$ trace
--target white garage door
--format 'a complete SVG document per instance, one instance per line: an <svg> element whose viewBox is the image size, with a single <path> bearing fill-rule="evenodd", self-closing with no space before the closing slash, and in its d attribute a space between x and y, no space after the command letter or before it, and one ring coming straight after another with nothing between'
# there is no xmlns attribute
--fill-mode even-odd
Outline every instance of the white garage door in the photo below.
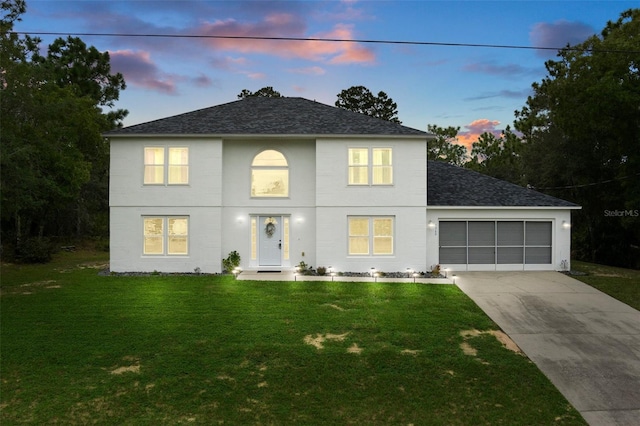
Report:
<svg viewBox="0 0 640 426"><path fill-rule="evenodd" d="M512 265L515 269L523 268L527 265L546 265L552 263L552 223L548 221L441 221L439 228L439 264L452 265Z"/></svg>

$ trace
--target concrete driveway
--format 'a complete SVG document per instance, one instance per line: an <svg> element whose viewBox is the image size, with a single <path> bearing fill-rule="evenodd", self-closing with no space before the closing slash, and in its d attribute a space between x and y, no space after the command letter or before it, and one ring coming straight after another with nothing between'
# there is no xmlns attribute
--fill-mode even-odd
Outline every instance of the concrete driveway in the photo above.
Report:
<svg viewBox="0 0 640 426"><path fill-rule="evenodd" d="M455 283L465 293L498 324L564 395L591 425L640 425L640 312L581 282L557 272L459 272Z"/></svg>

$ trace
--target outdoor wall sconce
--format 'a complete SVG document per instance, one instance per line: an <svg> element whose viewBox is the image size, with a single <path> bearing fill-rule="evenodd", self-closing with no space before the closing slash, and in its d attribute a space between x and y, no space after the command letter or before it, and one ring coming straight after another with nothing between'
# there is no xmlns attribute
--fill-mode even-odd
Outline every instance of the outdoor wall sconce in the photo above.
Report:
<svg viewBox="0 0 640 426"><path fill-rule="evenodd" d="M427 225L429 229L435 229L435 225L436 226L434 222L430 220L429 219L428 225Z"/></svg>
<svg viewBox="0 0 640 426"><path fill-rule="evenodd" d="M562 223L562 227L565 229L569 229L571 226L572 225L568 222L564 221Z"/></svg>

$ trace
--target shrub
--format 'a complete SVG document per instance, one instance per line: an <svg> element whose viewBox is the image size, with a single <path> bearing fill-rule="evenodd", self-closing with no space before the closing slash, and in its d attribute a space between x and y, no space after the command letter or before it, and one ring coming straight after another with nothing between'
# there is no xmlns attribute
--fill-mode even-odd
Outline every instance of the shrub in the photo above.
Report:
<svg viewBox="0 0 640 426"><path fill-rule="evenodd" d="M46 263L51 260L53 252L53 246L48 238L43 238L35 237L26 239L19 244L16 257L20 261L26 263Z"/></svg>
<svg viewBox="0 0 640 426"><path fill-rule="evenodd" d="M223 268L228 273L234 272L232 271L239 266L241 261L241 257L238 252L234 250L234 251L230 252L227 258L222 260Z"/></svg>
<svg viewBox="0 0 640 426"><path fill-rule="evenodd" d="M320 266L321 267L317 267L317 274L321 276L324 276L326 273L326 267Z"/></svg>

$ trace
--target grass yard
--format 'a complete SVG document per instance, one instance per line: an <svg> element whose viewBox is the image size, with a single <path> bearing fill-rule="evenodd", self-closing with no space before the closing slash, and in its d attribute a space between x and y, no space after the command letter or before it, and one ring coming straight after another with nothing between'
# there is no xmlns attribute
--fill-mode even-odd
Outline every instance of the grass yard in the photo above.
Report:
<svg viewBox="0 0 640 426"><path fill-rule="evenodd" d="M454 285L317 282L240 282L228 277L196 276L104 277L96 273L107 260L104 254L79 252L59 254L53 264L32 266L2 265L1 306L1 364L0 423L127 424L277 424L556 425L586 424L582 418L527 358L504 347L492 334L471 332L496 330L496 326Z"/></svg>
<svg viewBox="0 0 640 426"><path fill-rule="evenodd" d="M638 310L640 310L640 270L625 269L577 261L572 261L572 269L588 274L583 276L575 276L573 277L588 284L604 292Z"/></svg>

